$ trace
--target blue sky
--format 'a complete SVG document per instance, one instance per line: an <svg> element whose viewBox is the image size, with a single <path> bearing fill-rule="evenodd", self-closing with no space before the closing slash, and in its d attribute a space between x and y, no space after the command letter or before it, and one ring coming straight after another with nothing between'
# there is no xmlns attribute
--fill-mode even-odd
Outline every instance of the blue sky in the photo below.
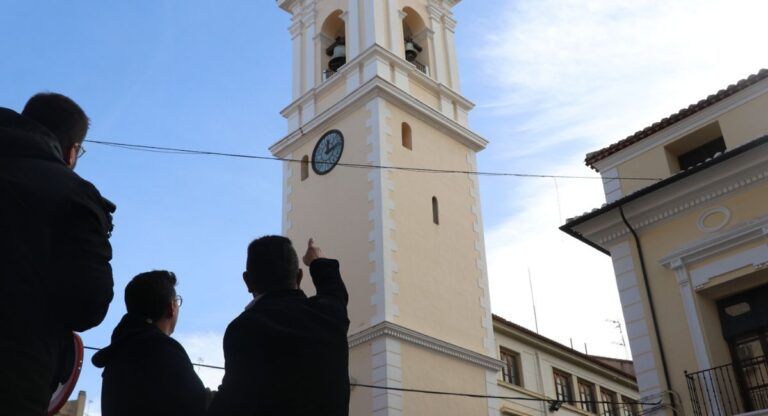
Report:
<svg viewBox="0 0 768 416"><path fill-rule="evenodd" d="M480 170L585 175L593 174L582 163L584 154L615 141L768 65L766 50L760 42L768 33L762 20L768 7L758 0L732 2L708 0L571 1L466 0L456 7L458 52L463 94L478 105L471 115L471 127L492 142L479 157ZM29 95L46 90L64 93L78 101L93 120L89 139L267 155L267 147L287 133L279 111L290 102L289 16L267 0L102 2L94 0L78 2L3 0L0 18L0 105L20 110ZM173 269L180 278L179 292L185 300L176 334L194 359L221 365L220 338L228 322L240 312L249 299L240 279L247 243L256 236L280 232L281 168L274 162L134 152L90 144L77 170L118 205L113 238L116 298L103 325L84 334L86 345L103 346L123 312L122 289L133 274L153 268ZM603 203L600 182L544 179L482 178L481 190L494 312L533 329L528 270L533 277L541 333L567 344L571 339L579 350L587 342L590 353L623 357L627 352L615 343L620 337L608 320L622 317L608 258L556 231L565 219ZM85 389L93 402L88 411L97 415L100 373L87 363L78 389ZM215 386L219 373L202 370L207 384Z"/></svg>

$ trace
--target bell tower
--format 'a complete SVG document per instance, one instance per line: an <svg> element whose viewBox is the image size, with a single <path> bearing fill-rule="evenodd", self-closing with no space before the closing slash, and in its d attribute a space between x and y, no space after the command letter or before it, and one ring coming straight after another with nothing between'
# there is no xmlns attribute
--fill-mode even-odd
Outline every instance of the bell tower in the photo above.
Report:
<svg viewBox="0 0 768 416"><path fill-rule="evenodd" d="M358 383L387 387L495 394L500 363L496 358L486 266L478 182L475 176L362 167L358 165L416 167L463 171L476 171L476 155L488 142L468 128L468 113L474 105L461 95L454 39L456 22L451 9L461 0L277 0L277 5L291 15L292 74L292 101L281 113L288 121L288 134L269 149L275 156L302 161L283 165L283 232L299 246L312 235L328 255L339 259L350 296L350 376ZM499 403L495 400L461 398L358 387L352 389L350 415L499 415ZM302 289L312 294L311 283Z"/></svg>

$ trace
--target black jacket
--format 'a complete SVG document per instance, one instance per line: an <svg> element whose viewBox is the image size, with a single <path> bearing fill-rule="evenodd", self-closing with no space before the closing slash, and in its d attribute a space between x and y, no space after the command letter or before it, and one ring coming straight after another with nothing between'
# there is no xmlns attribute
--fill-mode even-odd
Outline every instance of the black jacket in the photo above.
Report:
<svg viewBox="0 0 768 416"><path fill-rule="evenodd" d="M224 336L225 375L218 392L214 397L209 414L216 416L278 416L318 415L329 416L348 416L349 388L347 332L349 325L346 307L349 297L339 272L339 265L336 260L318 259L311 264L310 271L318 295L308 298L299 289L266 294L238 317L228 327Z"/></svg>
<svg viewBox="0 0 768 416"><path fill-rule="evenodd" d="M108 238L111 227L111 204L104 200L93 185L81 178L64 164L57 139L47 129L9 109L0 108L0 354L6 364L0 366L0 414L39 414L47 405L54 373L58 365L58 351L71 348L72 331L83 331L98 325L104 318L113 295L112 271L109 263L112 253Z"/></svg>
<svg viewBox="0 0 768 416"><path fill-rule="evenodd" d="M177 341L160 331L156 326L126 314L113 332L111 344L94 355L92 362L97 368L104 368L102 387L102 415L107 416L155 416L200 416L205 413L206 391L183 347Z"/></svg>

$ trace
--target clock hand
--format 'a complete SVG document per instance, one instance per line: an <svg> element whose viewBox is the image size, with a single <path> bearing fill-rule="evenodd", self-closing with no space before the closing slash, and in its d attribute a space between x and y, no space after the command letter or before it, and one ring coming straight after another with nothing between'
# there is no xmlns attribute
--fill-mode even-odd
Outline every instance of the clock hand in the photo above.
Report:
<svg viewBox="0 0 768 416"><path fill-rule="evenodd" d="M330 153L341 145L341 143L337 143L335 144L329 148L328 148L324 151L324 155L329 155Z"/></svg>

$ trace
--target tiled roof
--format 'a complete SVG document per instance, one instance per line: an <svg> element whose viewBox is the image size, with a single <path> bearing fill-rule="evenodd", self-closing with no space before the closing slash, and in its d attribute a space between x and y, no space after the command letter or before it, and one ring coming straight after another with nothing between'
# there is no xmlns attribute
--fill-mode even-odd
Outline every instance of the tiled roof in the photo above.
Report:
<svg viewBox="0 0 768 416"><path fill-rule="evenodd" d="M700 111L761 81L768 78L768 69L761 69L759 72L737 82L698 102L680 110L677 112L611 145L597 151L588 153L585 159L586 165L596 170L594 164L599 161L672 125Z"/></svg>

